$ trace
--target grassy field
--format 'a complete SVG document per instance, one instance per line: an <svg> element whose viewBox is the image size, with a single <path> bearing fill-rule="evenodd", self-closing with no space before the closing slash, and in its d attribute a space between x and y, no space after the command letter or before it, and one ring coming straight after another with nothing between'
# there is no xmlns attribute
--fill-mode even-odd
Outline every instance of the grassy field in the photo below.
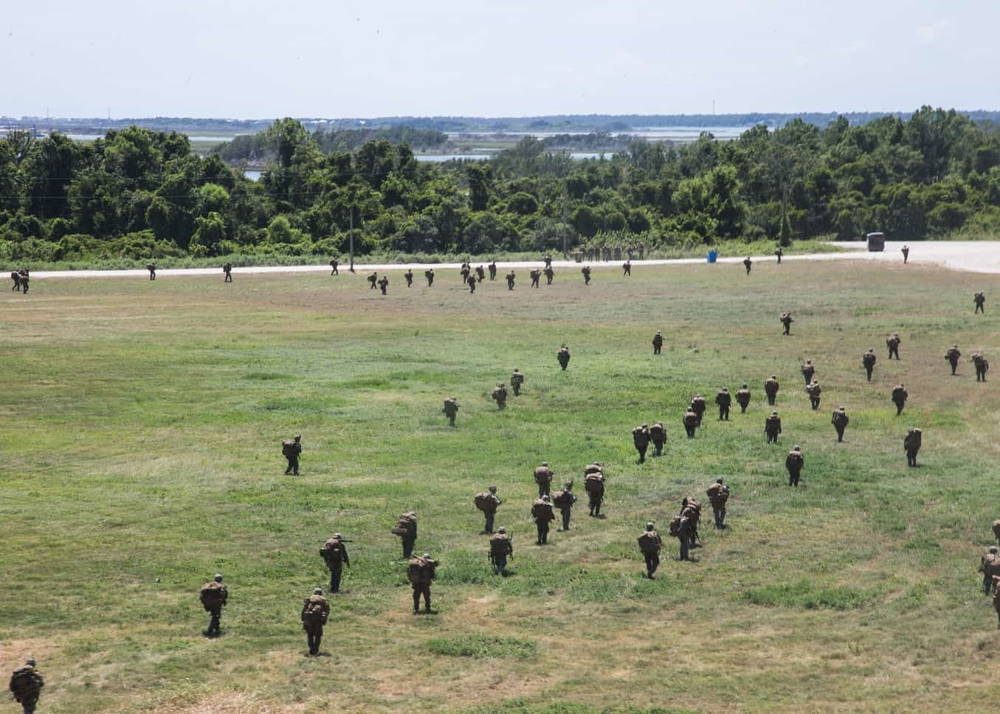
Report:
<svg viewBox="0 0 1000 714"><path fill-rule="evenodd" d="M0 291L0 665L5 673L33 653L47 679L40 712L221 712L432 711L485 712L700 711L986 711L1000 694L1000 632L975 570L999 511L1000 403L992 382L978 385L968 362L951 378L942 353L956 341L967 357L978 347L1000 363L999 278L923 267L822 263L757 264L748 279L741 265L640 268L627 280L615 269L596 269L589 289L576 271L558 273L554 286L508 292L499 281L469 296L452 270L408 291L397 273L385 298L368 289L362 276L239 276L231 286L216 278L35 280L28 296ZM528 512L535 491L531 471L542 459L578 485L584 464L596 459L608 465L607 519L589 519L582 498L571 530L536 548ZM696 563L680 563L669 537L657 581L646 581L635 540L648 518L665 528L684 494L698 495L719 475L733 487L726 532L713 532L707 505ZM343 595L335 596L321 658L308 658L298 616L302 598L328 578L317 548L336 529L353 540ZM433 616L413 617L397 539L388 532L398 514L413 508L421 516L418 548L441 558ZM496 522L515 531L514 575L492 577L473 495L493 482L506 500ZM719 424L711 407L697 439L685 440L680 420L690 396L747 381L755 393L748 413ZM216 570L224 573L231 592L220 640L206 640L197 590ZM629 431L658 418L669 428L665 456L637 465ZM777 447L764 444L762 381L777 373L784 433ZM499 413L487 395L516 366L528 375L524 393ZM797 367L811 357L825 390L820 412L811 412ZM302 475L283 477L280 439L303 434ZM787 488L783 455L798 442L807 456L801 489ZM922 468L907 469L901 443L907 426L923 427ZM836 445L829 412L842 403L852 418L845 443ZM874 381L866 383L859 355L871 345L880 353ZM898 419L888 392L901 379L912 397ZM462 404L455 430L440 413L442 398L454 394ZM895 329L902 337L901 362L885 360L884 336ZM554 354L562 341L574 352L568 372L560 372ZM988 295L987 315L973 316L971 297L979 289ZM667 337L663 355L654 358L648 343L657 328ZM778 315L790 309L796 317L791 336L782 338Z"/></svg>

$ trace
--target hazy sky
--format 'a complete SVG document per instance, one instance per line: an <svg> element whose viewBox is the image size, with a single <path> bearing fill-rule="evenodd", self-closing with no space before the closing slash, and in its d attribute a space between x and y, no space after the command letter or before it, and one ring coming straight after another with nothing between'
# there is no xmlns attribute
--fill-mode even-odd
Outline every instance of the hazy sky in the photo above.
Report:
<svg viewBox="0 0 1000 714"><path fill-rule="evenodd" d="M0 20L0 114L71 116L183 116L265 118L279 116L356 117L394 115L527 115L569 113L703 113L716 112L911 110L923 104L968 109L1000 109L1000 0L621 0L617 2L480 0L121 0L29 0L6 7Z"/></svg>

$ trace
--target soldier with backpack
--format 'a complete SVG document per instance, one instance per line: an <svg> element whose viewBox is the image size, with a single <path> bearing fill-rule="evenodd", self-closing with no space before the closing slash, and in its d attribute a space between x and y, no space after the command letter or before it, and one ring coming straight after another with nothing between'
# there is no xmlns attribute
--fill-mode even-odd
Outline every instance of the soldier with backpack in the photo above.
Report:
<svg viewBox="0 0 1000 714"><path fill-rule="evenodd" d="M695 431L698 425L698 416L690 406L684 414L682 420L686 432L687 438L695 438Z"/></svg>
<svg viewBox="0 0 1000 714"><path fill-rule="evenodd" d="M810 384L806 386L806 391L809 397L812 410L818 410L821 400L822 389L820 385L817 381L813 380Z"/></svg>
<svg viewBox="0 0 1000 714"><path fill-rule="evenodd" d="M339 592L343 565L350 567L349 555L341 533L336 533L326 541L319 552L325 563L330 573L330 582L329 593L334 594Z"/></svg>
<svg viewBox="0 0 1000 714"><path fill-rule="evenodd" d="M541 275L541 271L537 269L533 269L529 271L530 283L530 287L538 288Z"/></svg>
<svg viewBox="0 0 1000 714"><path fill-rule="evenodd" d="M149 280L153 282L156 278L156 266L154 263L150 263L145 267L149 272Z"/></svg>
<svg viewBox="0 0 1000 714"><path fill-rule="evenodd" d="M741 409L741 413L745 413L751 398L751 394L746 383L743 383L740 390L737 391L736 396L736 400Z"/></svg>
<svg viewBox="0 0 1000 714"><path fill-rule="evenodd" d="M533 475L534 480L538 487L538 494L539 498L550 493L551 483L554 473L549 467L548 462L542 462L542 464L534 469Z"/></svg>
<svg viewBox="0 0 1000 714"><path fill-rule="evenodd" d="M30 284L30 277L28 269L22 269L20 272L21 290L22 294L27 294L29 290Z"/></svg>
<svg viewBox="0 0 1000 714"><path fill-rule="evenodd" d="M746 275L750 275L751 270L752 266L752 261L749 255L742 261L746 271Z"/></svg>
<svg viewBox="0 0 1000 714"><path fill-rule="evenodd" d="M474 503L477 509L483 513L485 518L485 523L483 533L488 533L492 535L495 516L498 508L502 501L497 495L497 486L490 485L487 492L479 492L474 498Z"/></svg>
<svg viewBox="0 0 1000 714"><path fill-rule="evenodd" d="M779 383L775 375L773 375L764 382L764 389L769 405L774 406L776 402L776 397L779 390Z"/></svg>
<svg viewBox="0 0 1000 714"><path fill-rule="evenodd" d="M388 276L384 275L378 281L378 286L382 295L387 295L387 288L389 284Z"/></svg>
<svg viewBox="0 0 1000 714"><path fill-rule="evenodd" d="M790 327L794 320L790 312L785 312L787 313L782 313L779 319L783 327L783 335L790 335Z"/></svg>
<svg viewBox="0 0 1000 714"><path fill-rule="evenodd" d="M812 360L807 360L801 367L801 372L807 386L812 382L815 372L815 367L812 362Z"/></svg>
<svg viewBox="0 0 1000 714"><path fill-rule="evenodd" d="M427 287L432 287L435 275L432 268L425 271L424 275L427 282Z"/></svg>
<svg viewBox="0 0 1000 714"><path fill-rule="evenodd" d="M602 471L593 471L585 475L584 486L589 498L589 515L593 517L600 517L600 512L605 492L605 483L604 476Z"/></svg>
<svg viewBox="0 0 1000 714"><path fill-rule="evenodd" d="M699 392L692 398L690 406L692 410L697 416L697 422L696 426L700 427L702 424L703 415L707 407L704 397Z"/></svg>
<svg viewBox="0 0 1000 714"><path fill-rule="evenodd" d="M732 397L729 393L728 388L722 387L716 396L715 401L719 409L719 420L729 420L729 413L732 401Z"/></svg>
<svg viewBox="0 0 1000 714"><path fill-rule="evenodd" d="M524 382L524 375L516 367L510 377L510 383L515 397L519 395Z"/></svg>
<svg viewBox="0 0 1000 714"><path fill-rule="evenodd" d="M459 407L457 400L454 396L444 399L444 404L442 412L445 414L449 421L449 425L453 427L455 426L455 421Z"/></svg>
<svg viewBox="0 0 1000 714"><path fill-rule="evenodd" d="M889 352L889 360L894 358L899 361L899 347L901 340L898 333L893 332L885 342Z"/></svg>
<svg viewBox="0 0 1000 714"><path fill-rule="evenodd" d="M506 387L503 383L498 383L496 387L491 392L491 397L496 403L499 410L503 410L505 408L508 394Z"/></svg>
<svg viewBox="0 0 1000 714"><path fill-rule="evenodd" d="M877 360L877 356L874 351L874 348L870 348L867 352L862 355L862 363L867 375L867 381L871 382L873 370Z"/></svg>
<svg viewBox="0 0 1000 714"><path fill-rule="evenodd" d="M918 428L910 428L904 438L904 450L906 454L908 467L917 467L917 456L922 444L922 431Z"/></svg>
<svg viewBox="0 0 1000 714"><path fill-rule="evenodd" d="M516 275L515 271L511 270L505 277L507 285L509 291L513 291L515 287Z"/></svg>
<svg viewBox="0 0 1000 714"><path fill-rule="evenodd" d="M664 340L661 331L657 331L654 336L652 340L653 352L654 355L658 355L662 353L661 352Z"/></svg>
<svg viewBox="0 0 1000 714"><path fill-rule="evenodd" d="M218 637L221 633L220 624L221 612L228 599L228 589L223 583L223 578L222 574L216 574L213 579L202 586L199 595L200 601L203 607L210 615L210 622L203 634L207 637Z"/></svg>
<svg viewBox="0 0 1000 714"><path fill-rule="evenodd" d="M680 549L679 556L679 560L684 561L690 561L691 537L691 524L689 519L690 513L683 509L681 513L673 518L670 524L669 533L678 539Z"/></svg>
<svg viewBox="0 0 1000 714"><path fill-rule="evenodd" d="M994 576L1000 576L1000 551L997 546L990 546L987 553L982 556L979 572L983 573L983 590L986 595L991 594L994 581Z"/></svg>
<svg viewBox="0 0 1000 714"><path fill-rule="evenodd" d="M843 441L844 432L849 423L849 418L844 407L840 405L832 414L831 422L833 425L837 434L837 439L838 443Z"/></svg>
<svg viewBox="0 0 1000 714"><path fill-rule="evenodd" d="M494 574L505 575L507 562L508 558L513 558L513 548L511 538L508 536L505 528L501 527L490 539L489 544L489 556L493 569Z"/></svg>
<svg viewBox="0 0 1000 714"><path fill-rule="evenodd" d="M44 683L43 678L37 670L37 662L33 657L26 660L25 665L17 669L12 673L9 683L9 690L14 698L22 707L24 714L34 714Z"/></svg>
<svg viewBox="0 0 1000 714"><path fill-rule="evenodd" d="M431 614L431 583L436 577L436 569L438 562L432 559L429 553L424 553L423 556L415 557L409 559L407 575L413 591L413 613L418 615L420 598L423 596L426 614Z"/></svg>
<svg viewBox="0 0 1000 714"><path fill-rule="evenodd" d="M487 267L489 275L489 280L494 281L496 277L497 271L497 265L494 259Z"/></svg>
<svg viewBox="0 0 1000 714"><path fill-rule="evenodd" d="M536 525L537 533L537 545L547 544L547 539L550 523L556 519L552 507L550 496L546 494L542 496L533 503L531 510L531 515Z"/></svg>
<svg viewBox="0 0 1000 714"><path fill-rule="evenodd" d="M648 522L643 533L637 539L639 548L644 557L646 569L646 574L648 579L652 580L659 564L659 556L662 545L662 539L655 530L653 522Z"/></svg>
<svg viewBox="0 0 1000 714"><path fill-rule="evenodd" d="M989 369L989 364L987 359L980 353L976 352L971 357L976 373L976 382L986 382L986 375Z"/></svg>
<svg viewBox="0 0 1000 714"><path fill-rule="evenodd" d="M20 292L21 288L21 277L20 273L16 271L12 271L10 276L13 282L12 291L16 291Z"/></svg>
<svg viewBox="0 0 1000 714"><path fill-rule="evenodd" d="M339 261L336 257L330 260L331 272L331 276L339 275Z"/></svg>
<svg viewBox="0 0 1000 714"><path fill-rule="evenodd" d="M305 599L300 615L307 638L307 643L310 656L318 656L324 628L329 616L330 608L321 588L317 587L309 597Z"/></svg>
<svg viewBox="0 0 1000 714"><path fill-rule="evenodd" d="M949 363L951 367L951 375L955 376L961 354L956 344L945 352L945 358Z"/></svg>
<svg viewBox="0 0 1000 714"><path fill-rule="evenodd" d="M665 427L661 422L657 421L653 425L649 427L649 437L654 447L654 452L653 456L658 456L662 455L662 451L665 443L666 435Z"/></svg>
<svg viewBox="0 0 1000 714"><path fill-rule="evenodd" d="M408 268L404 274L404 278L406 282L406 287L411 288L413 283L414 275L411 269Z"/></svg>
<svg viewBox="0 0 1000 714"><path fill-rule="evenodd" d="M1000 629L1000 576L994 576L993 581L993 605L998 617L998 629Z"/></svg>
<svg viewBox="0 0 1000 714"><path fill-rule="evenodd" d="M786 457L785 465L789 475L789 486L798 486L802 470L804 466L804 458L801 452L801 448L796 444Z"/></svg>
<svg viewBox="0 0 1000 714"><path fill-rule="evenodd" d="M284 475L299 475L299 458L302 451L301 439L301 435L295 435L294 440L282 440L282 453L288 464Z"/></svg>
<svg viewBox="0 0 1000 714"><path fill-rule="evenodd" d="M544 274L547 281L547 285L551 285L553 281L554 276L554 272L553 268L549 265L544 270Z"/></svg>
<svg viewBox="0 0 1000 714"><path fill-rule="evenodd" d="M974 302L975 308L974 313L976 314L985 312L984 307L985 297L983 292L976 292L974 296Z"/></svg>
<svg viewBox="0 0 1000 714"><path fill-rule="evenodd" d="M781 430L781 421L777 411L772 411L765 421L765 427L764 429L767 443L777 443Z"/></svg>
<svg viewBox="0 0 1000 714"><path fill-rule="evenodd" d="M227 262L223 265L224 279L224 283L232 283L232 266L231 262Z"/></svg>
<svg viewBox="0 0 1000 714"><path fill-rule="evenodd" d="M726 507L730 493L730 489L724 482L723 478L719 478L705 491L713 510L714 527L721 530L726 528L725 523Z"/></svg>
<svg viewBox="0 0 1000 714"><path fill-rule="evenodd" d="M908 393L903 384L901 383L893 387L891 394L891 401L893 402L897 409L896 415L899 416L902 412L908 397Z"/></svg>
<svg viewBox="0 0 1000 714"><path fill-rule="evenodd" d="M552 496L552 504L560 511L562 523L562 531L569 531L572 509L577 499L572 490L573 482L569 481L564 484L563 489L555 492Z"/></svg>
<svg viewBox="0 0 1000 714"><path fill-rule="evenodd" d="M481 264L475 268L475 272L476 278L478 282L482 282L485 278L485 271L483 266Z"/></svg>
<svg viewBox="0 0 1000 714"><path fill-rule="evenodd" d="M557 354L557 360L564 372L567 368L571 357L568 347L563 343Z"/></svg>
<svg viewBox="0 0 1000 714"><path fill-rule="evenodd" d="M650 432L647 423L632 429L632 433L634 446L639 455L638 463L644 463L646 454L650 440Z"/></svg>
<svg viewBox="0 0 1000 714"><path fill-rule="evenodd" d="M411 511L403 514L398 518L396 523L391 532L395 535L401 538L403 559L407 559L411 557L417 536L417 517L416 513Z"/></svg>
<svg viewBox="0 0 1000 714"><path fill-rule="evenodd" d="M590 266L584 266L580 269L582 274L585 282L585 286L590 284L591 276L591 270Z"/></svg>

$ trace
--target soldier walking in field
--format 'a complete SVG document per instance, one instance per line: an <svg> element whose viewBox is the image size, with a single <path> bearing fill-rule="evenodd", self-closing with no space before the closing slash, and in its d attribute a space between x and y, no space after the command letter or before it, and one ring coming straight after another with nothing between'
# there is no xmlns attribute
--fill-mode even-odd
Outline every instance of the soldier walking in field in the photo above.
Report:
<svg viewBox="0 0 1000 714"><path fill-rule="evenodd" d="M639 455L638 463L644 463L646 453L650 440L650 432L646 423L631 430L632 432L634 446Z"/></svg>
<svg viewBox="0 0 1000 714"><path fill-rule="evenodd" d="M781 421L777 411L772 411L770 415L765 420L765 425L764 429L767 443L777 443L781 430Z"/></svg>
<svg viewBox="0 0 1000 714"><path fill-rule="evenodd" d="M555 520L555 518L550 498L547 494L542 496L534 502L531 511L531 515L536 525L537 535L537 545L542 545L547 544L547 540L550 523Z"/></svg>
<svg viewBox="0 0 1000 714"><path fill-rule="evenodd" d="M387 276L384 276L378 281L378 285L382 295L387 295L387 288L389 284L389 280Z"/></svg>
<svg viewBox="0 0 1000 714"><path fill-rule="evenodd" d="M891 394L891 400L897 408L896 416L899 416L902 412L908 397L908 393L903 384L901 383L893 387Z"/></svg>
<svg viewBox="0 0 1000 714"><path fill-rule="evenodd" d="M917 456L922 444L922 431L918 428L910 428L904 438L904 450L906 454L908 467L917 467Z"/></svg>
<svg viewBox="0 0 1000 714"><path fill-rule="evenodd" d="M487 492L479 492L474 498L474 503L477 509L481 511L484 515L485 521L483 534L492 534L495 516L498 508L502 503L502 499L497 496L497 486L490 485Z"/></svg>
<svg viewBox="0 0 1000 714"><path fill-rule="evenodd" d="M751 272L752 262L750 256L748 256L742 261L746 271L746 275L749 276Z"/></svg>
<svg viewBox="0 0 1000 714"><path fill-rule="evenodd" d="M585 285L589 285L591 280L591 270L590 266L582 266L581 270L585 283Z"/></svg>
<svg viewBox="0 0 1000 714"><path fill-rule="evenodd" d="M952 345L954 346L946 351L945 358L949 363L951 367L951 374L952 376L956 375L956 371L958 366L961 355L957 345Z"/></svg>
<svg viewBox="0 0 1000 714"><path fill-rule="evenodd" d="M985 296L983 292L976 292L974 296L975 314L984 313Z"/></svg>
<svg viewBox="0 0 1000 714"><path fill-rule="evenodd" d="M467 262L463 262L460 269L460 272L463 285L465 285L468 283L468 279L471 272L471 266Z"/></svg>
<svg viewBox="0 0 1000 714"><path fill-rule="evenodd" d="M497 271L497 266L495 260L488 264L489 280L494 281L496 277Z"/></svg>
<svg viewBox="0 0 1000 714"><path fill-rule="evenodd" d="M547 285L551 285L553 281L554 275L554 271L551 266L547 266L544 270L544 274L547 281Z"/></svg>
<svg viewBox="0 0 1000 714"><path fill-rule="evenodd" d="M513 291L515 287L516 274L512 269L506 276L507 287L509 291Z"/></svg>
<svg viewBox="0 0 1000 714"><path fill-rule="evenodd" d="M979 572L983 573L983 588L984 594L991 595L994 585L994 576L1000 576L1000 549L996 546L990 546L987 553L982 556Z"/></svg>
<svg viewBox="0 0 1000 714"><path fill-rule="evenodd" d="M524 382L524 375L516 367L511 375L510 381L514 396L519 396Z"/></svg>
<svg viewBox="0 0 1000 714"><path fill-rule="evenodd" d="M449 420L449 425L454 428L455 425L455 421L459 407L457 400L454 396L452 396L444 400L443 412Z"/></svg>
<svg viewBox="0 0 1000 714"><path fill-rule="evenodd" d="M816 371L814 366L812 360L807 360L801 367L801 372L803 376L806 387L812 382Z"/></svg>
<svg viewBox="0 0 1000 714"><path fill-rule="evenodd" d="M13 282L12 291L21 291L21 278L20 273L16 271L12 271L10 276Z"/></svg>
<svg viewBox="0 0 1000 714"><path fill-rule="evenodd" d="M538 288L541 275L541 271L537 269L532 269L529 273L530 283L530 287L534 288Z"/></svg>
<svg viewBox="0 0 1000 714"><path fill-rule="evenodd" d="M775 375L773 375L764 382L764 390L769 405L774 406L776 402L776 397L779 390L779 383Z"/></svg>
<svg viewBox="0 0 1000 714"><path fill-rule="evenodd" d="M564 372L567 368L571 357L570 352L567 346L563 344L557 353L557 360Z"/></svg>
<svg viewBox="0 0 1000 714"><path fill-rule="evenodd" d="M577 498L572 491L573 482L569 481L563 484L563 489L555 492L552 496L552 502L555 508L559 509L561 516L563 532L569 530L572 510Z"/></svg>
<svg viewBox="0 0 1000 714"><path fill-rule="evenodd" d="M335 533L332 537L325 541L319 552L325 563L330 573L330 580L329 593L334 594L339 593L342 576L343 565L350 567L349 556L343 537L340 533Z"/></svg>
<svg viewBox="0 0 1000 714"><path fill-rule="evenodd" d="M729 420L729 414L732 401L732 397L729 393L728 388L722 387L716 396L715 400L719 410L719 420Z"/></svg>
<svg viewBox="0 0 1000 714"><path fill-rule="evenodd" d="M150 263L145 267L149 272L149 280L152 281L156 279L156 266L154 263Z"/></svg>
<svg viewBox="0 0 1000 714"><path fill-rule="evenodd" d="M867 381L871 382L873 370L877 360L877 357L874 351L874 348L870 348L867 352L862 355L862 365L866 371Z"/></svg>
<svg viewBox="0 0 1000 714"><path fill-rule="evenodd" d="M470 275L466 280L469 290L470 294L475 293L477 284L477 279L475 275Z"/></svg>
<svg viewBox="0 0 1000 714"><path fill-rule="evenodd" d="M13 698L22 706L23 714L33 714L37 706L41 691L44 686L44 680L36 668L38 664L34 658L28 658L24 665L13 671L9 683L9 690Z"/></svg>
<svg viewBox="0 0 1000 714"><path fill-rule="evenodd" d="M789 486L798 487L801 473L804 466L804 458L801 452L801 447L796 444L786 457L785 465L789 475Z"/></svg>
<svg viewBox="0 0 1000 714"><path fill-rule="evenodd" d="M691 410L697 415L698 419L697 425L699 428L702 424L703 416L707 406L705 399L700 393L698 393L691 399Z"/></svg>
<svg viewBox="0 0 1000 714"><path fill-rule="evenodd" d="M654 452L653 456L661 456L666 437L665 427L661 422L657 421L653 425L649 427L649 437L654 447Z"/></svg>
<svg viewBox="0 0 1000 714"><path fill-rule="evenodd" d="M631 277L631 264L630 260L626 260L622 266L623 270L623 277Z"/></svg>
<svg viewBox="0 0 1000 714"><path fill-rule="evenodd" d="M489 540L489 557L493 570L494 574L502 575L506 575L506 567L508 559L513 557L513 549L512 542L507 533L505 528L501 527Z"/></svg>
<svg viewBox="0 0 1000 714"><path fill-rule="evenodd" d="M396 523L391 532L395 535L401 538L402 550L402 558L407 559L411 557L417 536L417 514L411 511L403 514L398 518Z"/></svg>
<svg viewBox="0 0 1000 714"><path fill-rule="evenodd" d="M664 340L661 331L657 331L654 336L652 340L653 352L654 355L658 355L662 353L661 352Z"/></svg>
<svg viewBox="0 0 1000 714"><path fill-rule="evenodd" d="M910 250L909 245L904 245L901 250L904 260L904 266L908 261L908 257Z"/></svg>
<svg viewBox="0 0 1000 714"><path fill-rule="evenodd" d="M605 484L604 475L602 470L590 471L586 473L584 482L585 490L588 494L589 508L589 514L590 516L599 518L605 492Z"/></svg>
<svg viewBox="0 0 1000 714"><path fill-rule="evenodd" d="M331 276L335 276L339 275L339 261L336 257L330 260L331 272Z"/></svg>
<svg viewBox="0 0 1000 714"><path fill-rule="evenodd" d="M19 272L20 278L21 293L26 295L28 293L30 285L30 277L28 269L23 269Z"/></svg>
<svg viewBox="0 0 1000 714"><path fill-rule="evenodd" d="M482 265L478 265L475 270L476 278L478 282L482 282L485 278L485 271Z"/></svg>
<svg viewBox="0 0 1000 714"><path fill-rule="evenodd" d="M427 282L427 286L430 287L433 285L434 277L434 273L433 269L429 269L424 272L425 278Z"/></svg>
<svg viewBox="0 0 1000 714"><path fill-rule="evenodd" d="M646 571L646 575L648 579L652 580L660 562L659 556L662 545L662 540L655 529L654 523L648 522L643 533L637 539L639 548L645 560Z"/></svg>
<svg viewBox="0 0 1000 714"><path fill-rule="evenodd" d="M554 473L549 466L548 462L542 462L541 465L535 468L533 473L533 477L538 489L538 494L539 498L545 495L550 495L551 483L554 476Z"/></svg>
<svg viewBox="0 0 1000 714"><path fill-rule="evenodd" d="M822 389L820 385L817 381L813 380L806 388L806 391L809 397L812 409L817 411L820 405Z"/></svg>
<svg viewBox="0 0 1000 714"><path fill-rule="evenodd" d="M226 262L223 266L224 278L224 283L232 283L232 265L230 262Z"/></svg>
<svg viewBox="0 0 1000 714"><path fill-rule="evenodd" d="M287 464L285 475L299 475L299 458L302 452L301 435L295 435L294 440L282 440L282 455L286 458Z"/></svg>
<svg viewBox="0 0 1000 714"><path fill-rule="evenodd" d="M330 608L321 588L317 587L313 590L313 594L304 600L300 616L307 639L308 652L309 656L318 656L324 628L329 616Z"/></svg>
<svg viewBox="0 0 1000 714"><path fill-rule="evenodd" d="M736 400L741 409L741 413L745 413L751 398L751 394L746 383L743 383L741 387L736 394Z"/></svg>
<svg viewBox="0 0 1000 714"><path fill-rule="evenodd" d="M977 382L986 382L986 375L989 369L989 364L987 359L980 353L976 352L971 357L976 373L976 378Z"/></svg>
<svg viewBox="0 0 1000 714"><path fill-rule="evenodd" d="M783 326L783 335L790 335L790 326L794 321L794 320L790 312L785 312L787 313L782 313L779 319Z"/></svg>
<svg viewBox="0 0 1000 714"><path fill-rule="evenodd" d="M377 272L373 272L366 278L370 285L370 290L376 289L378 278Z"/></svg>
<svg viewBox="0 0 1000 714"><path fill-rule="evenodd" d="M228 589L223 583L223 575L215 574L213 580L206 583L202 586L199 595L200 601L203 607L210 615L210 622L207 629L202 633L207 637L217 637L221 635L220 622L222 608L226 605L228 598Z"/></svg>
<svg viewBox="0 0 1000 714"><path fill-rule="evenodd" d="M894 332L887 338L886 343L889 353L889 360L894 359L899 360L899 346L901 342L899 335Z"/></svg>
<svg viewBox="0 0 1000 714"><path fill-rule="evenodd" d="M695 438L695 431L699 423L698 416L690 406L684 414L682 420L686 432L687 438Z"/></svg>
<svg viewBox="0 0 1000 714"><path fill-rule="evenodd" d="M998 544L1000 544L1000 519L993 521L992 527L992 531L994 536L997 540Z"/></svg>
<svg viewBox="0 0 1000 714"><path fill-rule="evenodd" d="M730 495L730 489L724 482L724 478L719 478L705 491L713 510L714 527L720 530L726 528L725 521L727 501Z"/></svg>
<svg viewBox="0 0 1000 714"><path fill-rule="evenodd" d="M838 443L843 441L844 432L849 423L849 418L844 407L840 405L832 414L831 422L833 425L837 434L837 441Z"/></svg>
<svg viewBox="0 0 1000 714"><path fill-rule="evenodd" d="M508 395L506 387L503 383L498 383L491 393L491 397L496 403L499 410L505 409Z"/></svg>
<svg viewBox="0 0 1000 714"><path fill-rule="evenodd" d="M411 288L413 283L414 275L411 268L407 270L404 274L404 278L406 282L406 287Z"/></svg>
<svg viewBox="0 0 1000 714"><path fill-rule="evenodd" d="M779 246L774 252L775 255L777 259L777 264L781 265L783 255L783 251L781 247Z"/></svg>

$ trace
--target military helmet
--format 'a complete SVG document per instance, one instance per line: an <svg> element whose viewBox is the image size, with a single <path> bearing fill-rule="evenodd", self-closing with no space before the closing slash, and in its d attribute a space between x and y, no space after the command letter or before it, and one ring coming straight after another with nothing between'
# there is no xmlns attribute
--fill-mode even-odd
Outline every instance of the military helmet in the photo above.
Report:
<svg viewBox="0 0 1000 714"><path fill-rule="evenodd" d="M501 534L505 534L506 532L506 528L504 527L500 527L499 529L498 527L497 533Z"/></svg>
<svg viewBox="0 0 1000 714"><path fill-rule="evenodd" d="M568 481L564 483L564 490L571 490L573 483L572 481Z"/></svg>
<svg viewBox="0 0 1000 714"><path fill-rule="evenodd" d="M793 445L793 450L796 451L797 451L801 450L799 445L795 445L794 447Z"/></svg>
<svg viewBox="0 0 1000 714"><path fill-rule="evenodd" d="M453 401L457 401L456 397L454 396L452 396L448 398L450 399L448 400Z"/></svg>
<svg viewBox="0 0 1000 714"><path fill-rule="evenodd" d="M998 547L996 546L990 546L988 550L989 550L990 553L997 553L998 551Z"/></svg>
<svg viewBox="0 0 1000 714"><path fill-rule="evenodd" d="M659 330L657 330L656 333L657 335L661 335L663 333Z"/></svg>
<svg viewBox="0 0 1000 714"><path fill-rule="evenodd" d="M293 438L297 441L301 440L301 434L296 434Z"/></svg>
<svg viewBox="0 0 1000 714"><path fill-rule="evenodd" d="M317 587L313 589L313 594L317 595L321 595L323 594L323 590L321 587Z"/></svg>
<svg viewBox="0 0 1000 714"><path fill-rule="evenodd" d="M213 578L215 582L222 582L223 579L223 575L219 573L216 573Z"/></svg>
<svg viewBox="0 0 1000 714"><path fill-rule="evenodd" d="M722 391L724 392L728 392L728 388L726 387L722 387Z"/></svg>
<svg viewBox="0 0 1000 714"><path fill-rule="evenodd" d="M337 539L341 539L342 538L342 534L338 532L339 533L334 533L333 538Z"/></svg>
<svg viewBox="0 0 1000 714"><path fill-rule="evenodd" d="M776 411L772 411L771 414L771 416L777 416L778 414L778 412Z"/></svg>
<svg viewBox="0 0 1000 714"><path fill-rule="evenodd" d="M550 501L550 497L548 494L544 494L541 498L541 500L547 503Z"/></svg>
<svg viewBox="0 0 1000 714"><path fill-rule="evenodd" d="M430 559L431 558L431 554L429 552L425 552L422 557L426 559Z"/></svg>
<svg viewBox="0 0 1000 714"><path fill-rule="evenodd" d="M497 491L497 487L496 485L492 485L488 487L489 492L494 493Z"/></svg>
<svg viewBox="0 0 1000 714"><path fill-rule="evenodd" d="M648 425L645 423L644 422L641 426L641 428L648 428Z"/></svg>
<svg viewBox="0 0 1000 714"><path fill-rule="evenodd" d="M541 461L541 466L547 467L549 466L548 462L543 461L542 463Z"/></svg>
<svg viewBox="0 0 1000 714"><path fill-rule="evenodd" d="M747 389L747 384L745 383L743 383L741 387L743 389Z"/></svg>
<svg viewBox="0 0 1000 714"><path fill-rule="evenodd" d="M721 484L723 484L724 480L722 477L716 479L716 483Z"/></svg>
<svg viewBox="0 0 1000 714"><path fill-rule="evenodd" d="M651 531L654 530L654 523L652 522L647 522L645 527L647 531Z"/></svg>
<svg viewBox="0 0 1000 714"><path fill-rule="evenodd" d="M35 667L37 664L35 658L31 657L26 660L25 663L28 666Z"/></svg>
<svg viewBox="0 0 1000 714"><path fill-rule="evenodd" d="M776 380L776 375L771 375L771 379Z"/></svg>
<svg viewBox="0 0 1000 714"><path fill-rule="evenodd" d="M838 411L845 411L845 407L843 406L838 406Z"/></svg>

